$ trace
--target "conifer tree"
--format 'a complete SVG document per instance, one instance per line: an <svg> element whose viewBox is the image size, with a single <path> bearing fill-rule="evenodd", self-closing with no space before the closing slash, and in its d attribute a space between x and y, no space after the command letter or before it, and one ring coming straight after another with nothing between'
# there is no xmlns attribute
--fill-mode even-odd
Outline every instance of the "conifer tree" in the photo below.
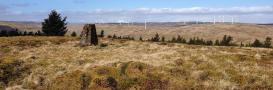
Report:
<svg viewBox="0 0 273 90"><path fill-rule="evenodd" d="M161 41L164 42L165 42L165 38L166 37L162 36Z"/></svg>
<svg viewBox="0 0 273 90"><path fill-rule="evenodd" d="M31 36L35 34L31 31L32 32L28 32L28 36L29 35Z"/></svg>
<svg viewBox="0 0 273 90"><path fill-rule="evenodd" d="M117 36L115 34L111 37L114 39L117 39Z"/></svg>
<svg viewBox="0 0 273 90"><path fill-rule="evenodd" d="M25 36L28 35L27 31L24 31L23 35Z"/></svg>
<svg viewBox="0 0 273 90"><path fill-rule="evenodd" d="M272 48L271 42L272 38L268 37L266 37L266 40L264 42L264 47L267 48Z"/></svg>
<svg viewBox="0 0 273 90"><path fill-rule="evenodd" d="M214 45L219 46L220 46L220 41L218 40L216 40L214 44Z"/></svg>
<svg viewBox="0 0 273 90"><path fill-rule="evenodd" d="M152 39L152 41L157 42L161 41L160 40L159 34L157 32L156 34Z"/></svg>
<svg viewBox="0 0 273 90"><path fill-rule="evenodd" d="M262 47L264 45L257 39L256 39L251 46L254 47Z"/></svg>
<svg viewBox="0 0 273 90"><path fill-rule="evenodd" d="M139 38L140 41L143 41L143 39L141 35Z"/></svg>
<svg viewBox="0 0 273 90"><path fill-rule="evenodd" d="M104 37L104 30L102 30L100 34L100 37Z"/></svg>
<svg viewBox="0 0 273 90"><path fill-rule="evenodd" d="M175 43L176 42L176 38L174 36L171 41L171 42Z"/></svg>
<svg viewBox="0 0 273 90"><path fill-rule="evenodd" d="M178 35L176 41L178 43L182 43L182 39L180 35Z"/></svg>
<svg viewBox="0 0 273 90"><path fill-rule="evenodd" d="M76 37L77 35L75 31L74 30L71 34L72 37Z"/></svg>
<svg viewBox="0 0 273 90"><path fill-rule="evenodd" d="M67 31L67 26L66 17L62 18L60 14L57 11L53 10L52 10L47 19L44 19L44 22L42 24L42 31L43 31L45 35L50 36L64 36Z"/></svg>
<svg viewBox="0 0 273 90"><path fill-rule="evenodd" d="M5 30L1 30L0 34L3 38L3 36L8 36L7 33L7 31Z"/></svg>
<svg viewBox="0 0 273 90"><path fill-rule="evenodd" d="M240 44L240 47L244 47L245 46L242 41Z"/></svg>

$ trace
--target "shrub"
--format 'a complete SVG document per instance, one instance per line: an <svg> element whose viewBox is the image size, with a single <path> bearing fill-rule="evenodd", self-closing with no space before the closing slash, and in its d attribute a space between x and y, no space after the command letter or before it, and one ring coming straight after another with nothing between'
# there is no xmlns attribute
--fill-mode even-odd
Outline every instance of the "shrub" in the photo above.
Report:
<svg viewBox="0 0 273 90"><path fill-rule="evenodd" d="M225 35L224 36L221 42L220 43L221 46L232 46L232 43L233 37Z"/></svg>
<svg viewBox="0 0 273 90"><path fill-rule="evenodd" d="M154 34L156 35L150 40L154 42L159 42L160 41L160 37L158 33Z"/></svg>
<svg viewBox="0 0 273 90"><path fill-rule="evenodd" d="M104 37L104 30L102 30L100 34L100 37Z"/></svg>
<svg viewBox="0 0 273 90"><path fill-rule="evenodd" d="M272 38L268 37L266 37L266 40L264 42L264 47L267 48L272 48L271 42Z"/></svg>
<svg viewBox="0 0 273 90"><path fill-rule="evenodd" d="M76 37L77 36L76 32L72 32L71 35L72 37Z"/></svg>
<svg viewBox="0 0 273 90"><path fill-rule="evenodd" d="M140 35L139 40L142 41L143 41L143 39Z"/></svg>
<svg viewBox="0 0 273 90"><path fill-rule="evenodd" d="M251 46L254 47L262 47L263 45L257 38L252 44Z"/></svg>

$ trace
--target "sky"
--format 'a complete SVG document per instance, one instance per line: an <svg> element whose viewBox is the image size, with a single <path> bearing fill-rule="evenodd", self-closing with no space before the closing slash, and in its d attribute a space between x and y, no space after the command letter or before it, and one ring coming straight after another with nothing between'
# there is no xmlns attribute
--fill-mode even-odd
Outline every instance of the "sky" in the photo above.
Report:
<svg viewBox="0 0 273 90"><path fill-rule="evenodd" d="M51 10L57 10L63 16L67 16L67 20L72 23L102 22L144 22L145 20L151 22L171 22L194 21L199 21L210 22L215 20L218 21L232 22L230 21L249 23L273 23L273 0L0 0L0 20L5 21L31 21L40 22L47 17Z"/></svg>

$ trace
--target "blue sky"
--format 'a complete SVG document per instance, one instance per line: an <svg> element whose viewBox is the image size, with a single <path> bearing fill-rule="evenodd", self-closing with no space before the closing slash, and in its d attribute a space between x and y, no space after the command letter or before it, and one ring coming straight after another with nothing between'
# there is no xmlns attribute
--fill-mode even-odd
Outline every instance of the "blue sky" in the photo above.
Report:
<svg viewBox="0 0 273 90"><path fill-rule="evenodd" d="M273 0L0 0L0 20L11 21L42 21L52 9L54 9L62 13L63 15L68 17L68 22L120 22L133 21L140 22L144 20L144 19L152 21L172 22L175 21L193 21L197 20L202 21L210 21L214 18L219 21L223 20L230 21L232 17L239 22L260 23L273 23Z"/></svg>

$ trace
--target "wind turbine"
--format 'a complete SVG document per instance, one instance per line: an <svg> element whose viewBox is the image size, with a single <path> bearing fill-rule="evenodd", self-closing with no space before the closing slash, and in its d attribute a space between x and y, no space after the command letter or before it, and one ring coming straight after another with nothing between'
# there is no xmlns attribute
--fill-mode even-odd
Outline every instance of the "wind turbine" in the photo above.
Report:
<svg viewBox="0 0 273 90"><path fill-rule="evenodd" d="M215 26L216 22L216 19L214 15L213 19L213 23Z"/></svg>
<svg viewBox="0 0 273 90"><path fill-rule="evenodd" d="M147 28L147 23L146 18L144 24L145 22L145 31Z"/></svg>
<svg viewBox="0 0 273 90"><path fill-rule="evenodd" d="M232 15L232 24L234 24L234 17Z"/></svg>

